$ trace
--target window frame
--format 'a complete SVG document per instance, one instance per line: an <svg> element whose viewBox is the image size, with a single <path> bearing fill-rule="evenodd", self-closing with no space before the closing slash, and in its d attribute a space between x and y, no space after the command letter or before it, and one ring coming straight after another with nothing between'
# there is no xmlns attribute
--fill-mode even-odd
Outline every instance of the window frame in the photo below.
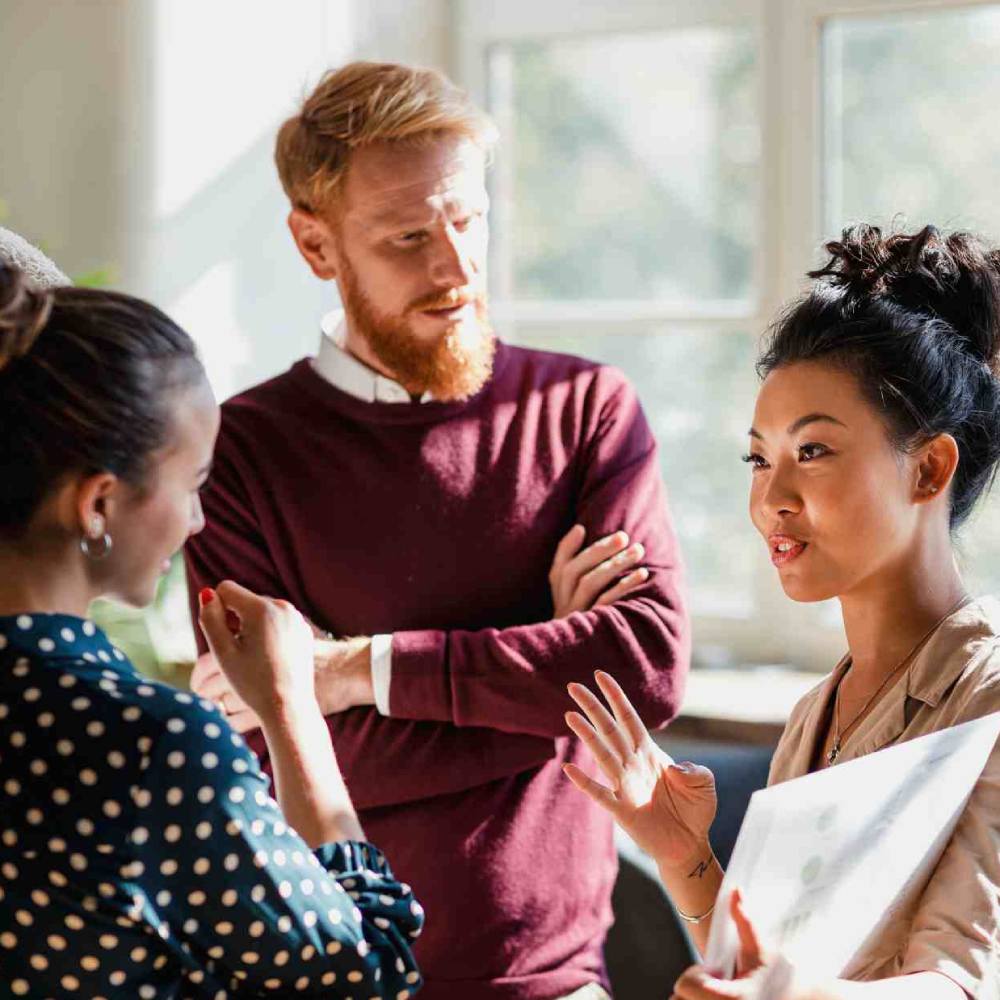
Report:
<svg viewBox="0 0 1000 1000"><path fill-rule="evenodd" d="M757 102L761 147L757 218L760 237L754 252L755 297L749 303L715 302L686 305L652 301L520 301L494 291L492 311L497 327L516 340L571 327L584 345L588 334L617 332L622 336L652 323L685 331L705 326L722 335L758 337L781 306L804 288L806 267L820 260L824 213L822 63L822 34L826 20L842 16L862 17L1000 6L996 0L636 0L615 3L610 0L506 0L501 4L485 4L480 0L458 0L454 7L452 62L457 80L481 106L490 107L488 64L490 49L497 44L730 25L756 25L759 49ZM780 590L770 565L761 557L753 575L753 611L748 618L702 613L693 616L697 648L722 647L737 662L776 662L824 672L832 668L845 646L840 620L828 607L793 605ZM505 243L503 198L494 201L494 260L510 259ZM495 170L503 171L502 145Z"/></svg>

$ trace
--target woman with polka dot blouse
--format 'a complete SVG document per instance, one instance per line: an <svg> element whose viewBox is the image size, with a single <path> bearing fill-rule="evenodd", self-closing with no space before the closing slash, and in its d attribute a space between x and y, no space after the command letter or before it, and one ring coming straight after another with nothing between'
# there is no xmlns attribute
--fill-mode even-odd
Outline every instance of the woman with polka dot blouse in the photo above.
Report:
<svg viewBox="0 0 1000 1000"><path fill-rule="evenodd" d="M422 910L376 848L365 841L343 783L313 691L311 629L289 604L257 596L229 581L202 593L201 627L233 686L261 718L275 770L276 803L255 757L211 702L143 678L85 615L91 599L106 594L139 606L149 601L171 555L204 524L197 492L206 479L220 416L189 338L157 309L125 295L70 288L41 291L16 270L0 265L0 996L185 998L254 996L409 997L421 983L408 945L422 924Z"/></svg>

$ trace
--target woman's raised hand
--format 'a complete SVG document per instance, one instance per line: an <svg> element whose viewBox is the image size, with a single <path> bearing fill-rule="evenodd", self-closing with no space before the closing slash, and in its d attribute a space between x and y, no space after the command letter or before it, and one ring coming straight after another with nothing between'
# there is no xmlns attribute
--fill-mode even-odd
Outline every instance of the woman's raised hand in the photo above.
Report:
<svg viewBox="0 0 1000 1000"><path fill-rule="evenodd" d="M710 827L716 812L715 780L710 770L691 764L677 764L657 746L619 685L610 675L598 670L594 678L611 711L585 686L573 683L567 689L584 714L569 711L565 718L570 729L585 743L607 780L608 786L595 781L574 765L566 764L563 770L576 786L609 811L630 837L662 866L674 867L704 855Z"/></svg>
<svg viewBox="0 0 1000 1000"><path fill-rule="evenodd" d="M259 596L232 581L224 581L213 591L207 588L200 593L201 610L200 623L210 648L237 695L263 720L280 708L311 703L315 700L313 631L302 615L289 602Z"/></svg>

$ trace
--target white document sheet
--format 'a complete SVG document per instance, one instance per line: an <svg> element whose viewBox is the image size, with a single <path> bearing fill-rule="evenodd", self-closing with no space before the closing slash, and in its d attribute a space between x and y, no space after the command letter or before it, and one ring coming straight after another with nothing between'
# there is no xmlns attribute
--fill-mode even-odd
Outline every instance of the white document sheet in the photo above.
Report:
<svg viewBox="0 0 1000 1000"><path fill-rule="evenodd" d="M739 943L728 906L733 888L739 887L747 914L754 922L761 940L813 976L836 977L844 972L867 939L890 917L908 883L926 879L939 858L1000 734L1000 712L920 738L754 793L719 894L705 958L706 965L732 977Z"/></svg>

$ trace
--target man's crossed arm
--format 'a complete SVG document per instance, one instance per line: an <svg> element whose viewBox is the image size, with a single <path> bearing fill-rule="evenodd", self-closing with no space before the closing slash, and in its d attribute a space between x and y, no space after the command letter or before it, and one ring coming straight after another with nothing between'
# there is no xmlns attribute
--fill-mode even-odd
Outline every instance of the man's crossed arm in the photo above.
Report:
<svg viewBox="0 0 1000 1000"><path fill-rule="evenodd" d="M558 544L549 575L554 610L553 621L597 607L610 605L641 587L649 577L649 570L640 564L645 551L641 542L632 542L624 531L614 532L584 547L586 531L582 525L574 525ZM356 707L375 705L370 637L335 639L316 628L315 667L317 698L324 715L330 716ZM199 657L191 678L191 686L197 695L218 702L234 729L243 733L260 729L260 720L235 692L212 654L207 652Z"/></svg>

